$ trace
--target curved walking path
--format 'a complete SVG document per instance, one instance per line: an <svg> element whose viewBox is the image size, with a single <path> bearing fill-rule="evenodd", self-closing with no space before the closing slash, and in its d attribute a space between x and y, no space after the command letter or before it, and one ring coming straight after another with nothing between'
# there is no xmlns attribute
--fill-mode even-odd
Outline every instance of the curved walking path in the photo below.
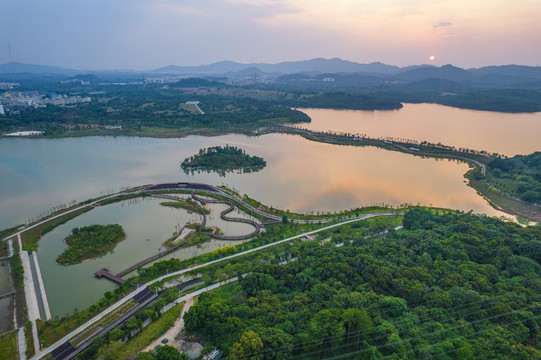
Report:
<svg viewBox="0 0 541 360"><path fill-rule="evenodd" d="M226 221L237 222L241 222L249 224L254 226L255 230L248 234L244 235L230 235L210 234L211 237L222 240L241 240L250 238L254 236L260 232L261 225L255 221L248 219L243 218L231 217L227 216L227 214L234 210L235 206L232 202L228 200L208 199L204 199L200 197L193 190L191 195L193 199L202 203L224 203L228 205L228 208L224 210L219 214L221 218ZM206 224L206 215L204 215L205 221Z"/></svg>

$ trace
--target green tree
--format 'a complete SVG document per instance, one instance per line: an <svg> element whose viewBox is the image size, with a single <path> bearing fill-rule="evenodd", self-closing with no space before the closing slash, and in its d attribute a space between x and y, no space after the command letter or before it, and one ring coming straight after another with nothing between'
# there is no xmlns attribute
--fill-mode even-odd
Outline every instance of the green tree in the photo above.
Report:
<svg viewBox="0 0 541 360"><path fill-rule="evenodd" d="M178 350L171 346L167 345L160 347L155 353L155 359L158 360L187 360L187 356L185 354L181 354Z"/></svg>
<svg viewBox="0 0 541 360"><path fill-rule="evenodd" d="M248 331L244 332L239 341L234 343L230 351L230 358L233 360L247 359L254 360L262 360L264 356L256 354L263 349L263 343L258 333L252 331Z"/></svg>
<svg viewBox="0 0 541 360"><path fill-rule="evenodd" d="M116 327L108 333L109 339L113 341L115 341L122 340L125 336L124 332L118 327Z"/></svg>
<svg viewBox="0 0 541 360"><path fill-rule="evenodd" d="M100 347L97 353L97 360L117 360L122 358L123 357L122 348L123 344L117 341L113 341L101 347Z"/></svg>
<svg viewBox="0 0 541 360"><path fill-rule="evenodd" d="M266 328L261 333L261 337L264 347L265 351L270 351L265 355L265 359L269 359L280 360L289 357L294 347L295 338L291 335L278 328Z"/></svg>
<svg viewBox="0 0 541 360"><path fill-rule="evenodd" d="M151 351L145 352L141 352L136 356L136 360L155 360L154 353L154 352L152 349Z"/></svg>
<svg viewBox="0 0 541 360"><path fill-rule="evenodd" d="M131 316L125 324L125 326L129 331L133 331L141 328L142 324L142 321L138 319L134 316Z"/></svg>
<svg viewBox="0 0 541 360"><path fill-rule="evenodd" d="M276 283L275 279L271 275L260 273L254 273L249 275L248 275L242 279L241 284L243 289L247 294L249 296L254 296L258 291L265 290L274 290Z"/></svg>
<svg viewBox="0 0 541 360"><path fill-rule="evenodd" d="M308 328L309 340L314 342L308 346L307 350L319 349L324 351L338 345L340 343L341 339L340 335L344 335L345 331L344 325L341 321L339 312L335 309L324 309L314 315L308 324Z"/></svg>
<svg viewBox="0 0 541 360"><path fill-rule="evenodd" d="M343 311L341 317L343 322L346 329L346 341L347 345L353 344L355 349L359 347L361 340L367 339L370 333L370 329L372 328L373 324L372 320L364 309L359 309L351 308Z"/></svg>
<svg viewBox="0 0 541 360"><path fill-rule="evenodd" d="M152 309L143 309L143 314L144 318L148 319L149 318L153 321L155 321L156 320L158 316L156 311Z"/></svg>

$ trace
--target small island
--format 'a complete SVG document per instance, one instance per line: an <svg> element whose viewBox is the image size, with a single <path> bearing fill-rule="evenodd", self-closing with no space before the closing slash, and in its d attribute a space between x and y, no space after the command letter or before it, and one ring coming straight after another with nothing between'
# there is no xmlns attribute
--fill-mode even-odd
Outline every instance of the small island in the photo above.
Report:
<svg viewBox="0 0 541 360"><path fill-rule="evenodd" d="M232 146L225 145L225 147L217 146L199 150L199 153L188 158L182 162L181 167L186 173L197 171L215 171L224 176L226 172L240 171L245 172L252 172L259 171L266 166L266 162L263 158L249 155L242 149Z"/></svg>
<svg viewBox="0 0 541 360"><path fill-rule="evenodd" d="M68 247L63 253L58 256L57 263L64 265L68 265L77 264L90 259L104 255L111 250L120 242L127 237L121 226L117 224L112 225L94 225L73 229L72 234L66 237L65 241Z"/></svg>

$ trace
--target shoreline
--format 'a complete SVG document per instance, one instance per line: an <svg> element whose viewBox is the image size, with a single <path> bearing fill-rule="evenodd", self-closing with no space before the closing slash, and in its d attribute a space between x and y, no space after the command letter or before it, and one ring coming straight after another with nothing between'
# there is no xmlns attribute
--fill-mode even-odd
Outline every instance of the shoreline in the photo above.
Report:
<svg viewBox="0 0 541 360"><path fill-rule="evenodd" d="M406 154L423 157L452 159L470 164L473 168L463 175L468 181L467 186L471 187L495 209L510 215L541 223L541 208L511 197L504 193L493 194L490 190L490 185L483 181L473 179L473 171L478 167L484 174L486 164L480 158L491 159L483 155L460 152L453 150L420 144L364 137L359 139L337 134L327 134L281 125L276 126L261 127L255 130L231 128L227 129L211 129L207 128L173 132L167 132L166 128L163 133L144 133L131 130L124 130L116 132L97 131L93 130L61 135L46 135L25 137L32 139L51 139L71 137L108 136L126 136L159 138L183 138L189 136L205 136L210 137L237 134L249 136L260 136L268 134L285 134L298 135L308 140L335 145L343 145L363 147L371 146L391 151L396 151ZM421 148L415 151L411 150L411 144ZM8 136L0 135L0 139L4 137L9 138ZM207 169L198 169L204 171Z"/></svg>

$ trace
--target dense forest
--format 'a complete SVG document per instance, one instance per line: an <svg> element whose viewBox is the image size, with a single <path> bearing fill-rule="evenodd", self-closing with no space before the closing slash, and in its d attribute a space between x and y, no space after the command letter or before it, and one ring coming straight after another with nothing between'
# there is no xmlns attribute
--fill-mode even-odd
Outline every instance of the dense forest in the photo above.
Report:
<svg viewBox="0 0 541 360"><path fill-rule="evenodd" d="M497 158L488 163L489 173L489 180L494 183L501 190L519 198L524 201L535 204L541 204L541 152L536 152L529 155L517 155L511 158L505 159Z"/></svg>
<svg viewBox="0 0 541 360"><path fill-rule="evenodd" d="M94 225L73 229L71 234L64 239L68 247L63 253L58 256L57 263L65 265L76 264L95 257L102 256L113 249L117 243L127 238L121 226L117 224L112 225Z"/></svg>
<svg viewBox="0 0 541 360"><path fill-rule="evenodd" d="M532 112L541 111L541 91L535 88L496 88L479 86L442 79L429 78L416 81L379 78L354 74L345 75L329 74L337 81L325 82L323 75L313 78L289 76L287 81L243 86L232 86L202 79L187 79L164 86L136 84L120 86L110 85L105 93L102 86L95 84L84 87L63 85L55 82L40 84L44 91L56 91L67 94L89 95L93 98L90 103L72 107L60 107L49 105L45 108L29 109L17 115L3 117L0 123L0 131L5 132L28 129L45 131L47 135L53 136L81 130L98 131L109 125L122 126L123 131L143 133L202 130L211 131L251 131L259 127L282 123L309 122L309 116L291 107L299 107L368 110L387 110L400 109L403 103L435 103L462 108L507 112ZM198 101L203 114L186 104L191 101Z"/></svg>
<svg viewBox="0 0 541 360"><path fill-rule="evenodd" d="M185 315L185 325L188 332L195 334L220 347L232 359L505 359L541 358L541 227L527 227L472 213L454 213L436 214L430 210L416 209L405 214L403 222L405 230L391 231L379 238L365 237L361 223L340 227L318 235L315 241L300 242L289 248L289 263L263 263L238 283L214 292L201 294L198 301Z"/></svg>
<svg viewBox="0 0 541 360"><path fill-rule="evenodd" d="M60 107L54 106L24 111L19 115L3 118L0 124L0 131L9 131L27 128L46 131L49 135L62 133L69 129L74 130L81 129L90 124L102 126L111 125L120 125L124 130L143 131L147 128L172 129L200 129L205 128L220 129L229 128L250 129L285 122L310 122L309 116L299 111L252 98L214 95L196 96L177 91L132 86L119 89L112 88L104 97L95 97L91 103L75 107ZM199 100L199 105L205 113L193 112L185 107L185 102Z"/></svg>
<svg viewBox="0 0 541 360"><path fill-rule="evenodd" d="M277 103L295 107L314 108L349 109L356 110L393 110L402 108L403 106L397 99L388 99L361 94L352 94L340 91L336 92L313 94L304 94L289 100L278 101Z"/></svg>
<svg viewBox="0 0 541 360"><path fill-rule="evenodd" d="M219 146L211 147L204 149L200 149L198 153L185 159L181 164L181 168L187 173L197 170L210 170L222 173L237 170L250 171L258 171L262 169L266 166L266 162L263 158L246 154L245 150L232 146L226 145L225 147Z"/></svg>
<svg viewBox="0 0 541 360"><path fill-rule="evenodd" d="M310 95L311 94L320 94L312 100L307 96L299 96L300 101L317 101L329 108L341 108L341 101L339 97L336 101L336 105L326 99L335 99L340 92L346 95L340 97L344 100L349 98L343 108L360 109L356 103L378 106L382 109L401 103L434 103L461 108L512 113L541 111L541 93L538 82L525 87L520 84L474 84L467 82L458 82L441 78L409 79L395 79L354 74L328 74L327 77L332 76L335 81L331 82L321 81L321 75L314 78L286 76L287 80L265 86L264 88L279 91Z"/></svg>

